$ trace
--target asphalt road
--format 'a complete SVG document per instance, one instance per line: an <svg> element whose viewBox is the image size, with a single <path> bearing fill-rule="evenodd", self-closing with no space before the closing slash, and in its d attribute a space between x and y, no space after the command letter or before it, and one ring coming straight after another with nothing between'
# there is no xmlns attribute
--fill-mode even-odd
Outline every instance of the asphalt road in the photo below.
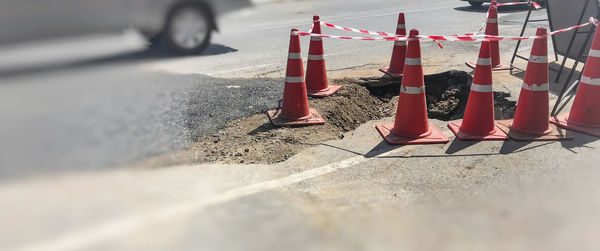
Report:
<svg viewBox="0 0 600 251"><path fill-rule="evenodd" d="M469 8L467 2L438 0L432 1L403 0L399 1L334 0L265 3L222 19L220 25L221 33L216 34L208 51L202 55L180 58L158 48L141 53L139 45L126 38L123 42L106 42L98 47L83 48L76 44L67 46L78 53L61 53L58 60L67 63L12 67L5 65L0 68L0 115L2 122L0 149L0 179L68 170L89 170L119 166L154 155L184 148L193 142L195 136L215 131L229 120L276 107L281 94L290 27L308 30L312 14L320 14L323 20L337 24L373 30L393 31L399 10L405 11L408 27L419 27L422 34L456 34L477 30L486 10ZM347 73L361 67L375 68L389 61L390 43L381 42L326 40L325 47L330 75ZM432 43L423 43L424 57L477 51L477 43L460 43L448 45L442 52ZM69 57L82 58L81 54L102 49L112 52L111 56L102 57L95 54L82 61L68 61ZM508 8L501 17L517 19L526 13L523 8ZM443 67L463 68L463 61L449 56ZM503 29L508 33L515 33L519 26L510 23ZM344 34L327 28L329 34ZM53 61L52 54L42 61Z"/></svg>

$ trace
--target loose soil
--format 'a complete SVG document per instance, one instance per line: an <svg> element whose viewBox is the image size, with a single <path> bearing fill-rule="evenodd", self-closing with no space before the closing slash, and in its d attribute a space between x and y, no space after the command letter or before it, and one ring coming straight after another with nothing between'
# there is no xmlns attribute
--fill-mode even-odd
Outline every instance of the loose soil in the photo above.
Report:
<svg viewBox="0 0 600 251"><path fill-rule="evenodd" d="M301 127L289 127L277 128L272 125L265 114L258 114L245 118L231 121L227 127L215 134L201 136L195 144L187 150L158 157L145 161L139 166L163 166L167 165L211 162L230 163L274 163L283 161L305 148L322 142L344 137L343 133L353 130L367 121L393 116L396 109L401 79L381 78L346 78L331 80L329 83L343 86L335 95L322 99L309 99L310 106L317 109L326 121L325 125ZM464 71L449 71L442 73L425 76L428 112L430 119L451 120L462 118L465 109L472 78ZM497 118L502 119L512 118L516 102L507 100L510 94L501 92L494 92Z"/></svg>

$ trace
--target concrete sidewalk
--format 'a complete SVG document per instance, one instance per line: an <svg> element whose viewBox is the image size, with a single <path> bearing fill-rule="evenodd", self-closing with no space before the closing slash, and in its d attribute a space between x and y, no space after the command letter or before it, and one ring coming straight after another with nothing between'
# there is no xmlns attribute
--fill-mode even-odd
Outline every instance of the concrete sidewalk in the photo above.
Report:
<svg viewBox="0 0 600 251"><path fill-rule="evenodd" d="M450 144L393 147L383 143L374 126L377 121L372 121L345 135L343 140L332 141L308 149L285 162L274 165L201 165L168 167L156 169L127 169L39 178L1 185L0 192L1 221L4 227L0 242L4 250L416 250L598 250L600 190L596 184L600 174L597 168L599 142L595 138L577 134L575 141L522 143L512 141L502 142L464 142L454 139L443 123L435 121L452 140Z"/></svg>

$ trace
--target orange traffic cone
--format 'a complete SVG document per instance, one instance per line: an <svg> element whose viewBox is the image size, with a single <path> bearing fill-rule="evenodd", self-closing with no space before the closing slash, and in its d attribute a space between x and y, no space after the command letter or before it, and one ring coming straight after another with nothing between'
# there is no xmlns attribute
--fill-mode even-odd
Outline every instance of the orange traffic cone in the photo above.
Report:
<svg viewBox="0 0 600 251"><path fill-rule="evenodd" d="M308 95L312 97L318 97L318 98L330 96L341 88L341 86L335 85L328 85L324 56L324 52L322 38L320 37L311 36L310 41L309 52L307 64L306 81ZM313 18L313 29L312 33L321 34L321 27L319 17L315 15Z"/></svg>
<svg viewBox="0 0 600 251"><path fill-rule="evenodd" d="M272 124L276 126L296 126L307 125L324 124L324 120L316 110L309 107L306 87L303 76L304 74L301 55L300 42L297 29L292 29L291 32L285 82L283 99L281 109L268 111L267 115Z"/></svg>
<svg viewBox="0 0 600 251"><path fill-rule="evenodd" d="M485 35L497 36L499 35L498 26L497 1L492 1L490 7L488 11L488 16L486 25L485 30ZM505 63L501 63L500 58L499 41L490 41L490 45L492 64L492 71L506 70L510 70L512 67ZM476 62L467 62L466 65L474 70L476 67Z"/></svg>
<svg viewBox="0 0 600 251"><path fill-rule="evenodd" d="M553 125L549 125L549 98L548 94L549 86L548 80L547 37L547 32L545 28L538 28L535 36L543 36L540 38L536 38L534 42L525 75L515 114L514 120L499 121L498 126L510 136L510 138L521 141L554 140L558 140L569 139L561 129L560 131Z"/></svg>
<svg viewBox="0 0 600 251"><path fill-rule="evenodd" d="M403 71L406 54L406 49L407 41L395 41L392 55L389 67L383 67L378 70L390 76L395 78L403 76ZM399 13L397 25L396 35L406 35L406 30L404 13Z"/></svg>
<svg viewBox="0 0 600 251"><path fill-rule="evenodd" d="M434 125L428 121L426 103L423 69L421 63L421 57L420 42L417 37L419 34L418 30L414 29L409 32L407 55L405 60L404 75L402 81L396 115L394 123L377 124L376 128L387 143L394 145L404 144L446 143L449 142L448 138Z"/></svg>
<svg viewBox="0 0 600 251"><path fill-rule="evenodd" d="M573 104L569 114L564 114L551 118L550 122L559 126L569 129L598 137L600 137L600 31L596 29L594 39L585 66Z"/></svg>
<svg viewBox="0 0 600 251"><path fill-rule="evenodd" d="M489 41L482 41L481 47L469 96L464 117L462 123L449 123L448 127L460 140L507 140L508 136L501 130L495 126L494 117L494 101L492 85L492 76Z"/></svg>

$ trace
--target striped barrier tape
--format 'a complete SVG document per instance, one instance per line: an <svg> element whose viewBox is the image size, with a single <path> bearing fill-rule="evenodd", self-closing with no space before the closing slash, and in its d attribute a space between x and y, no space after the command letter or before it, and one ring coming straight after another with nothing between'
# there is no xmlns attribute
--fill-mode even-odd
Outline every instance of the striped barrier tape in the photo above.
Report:
<svg viewBox="0 0 600 251"><path fill-rule="evenodd" d="M400 36L392 33L373 31L371 31L359 29L340 26L334 24L323 22L321 22L321 24L328 27L351 32L367 34L379 36ZM541 6L535 2L533 1L529 1L531 2L516 2L497 4L498 7L505 6L516 5L529 4L533 4L533 6L537 9L541 8ZM486 24L489 16L489 11L486 15L485 22L484 20L483 24L477 33L482 31ZM468 35L472 35L476 33L468 33ZM311 32L313 28L314 27L312 25L311 27Z"/></svg>
<svg viewBox="0 0 600 251"><path fill-rule="evenodd" d="M485 28L489 18L489 9L487 13L486 12L486 16L484 20L484 21L479 29L476 33L468 33L465 35L470 35L481 34L484 28Z"/></svg>
<svg viewBox="0 0 600 251"><path fill-rule="evenodd" d="M527 36L523 37L511 36L502 36L480 35L473 35L467 34L465 35L442 35L438 36L434 35L420 35L415 37L418 39L427 39L439 41L489 41L512 40L525 40L530 39L543 38L544 36ZM345 39L349 40L388 41L405 41L409 40L408 36L404 35L382 36L360 37L340 36L320 34L316 34L309 32L297 32L301 36L307 36L327 38ZM591 24L598 26L598 20L592 17L591 16L589 22L574 26L550 32L546 36L550 36L584 27Z"/></svg>
<svg viewBox="0 0 600 251"><path fill-rule="evenodd" d="M327 27L343 30L351 32L367 34L379 36L385 36L387 37L396 36L398 35L384 32L376 32L359 29L353 28L344 27L333 24L322 22L321 24Z"/></svg>
<svg viewBox="0 0 600 251"><path fill-rule="evenodd" d="M344 27L333 24L323 22L321 24L327 27L333 28L337 29L351 32L367 34L380 36L389 37L408 37L405 35L400 35L383 32L370 31L366 30L358 29L354 28ZM431 40L435 43L442 49L444 48L442 44L436 40ZM372 39L364 39L367 40L374 40ZM345 37L341 39L348 39Z"/></svg>

